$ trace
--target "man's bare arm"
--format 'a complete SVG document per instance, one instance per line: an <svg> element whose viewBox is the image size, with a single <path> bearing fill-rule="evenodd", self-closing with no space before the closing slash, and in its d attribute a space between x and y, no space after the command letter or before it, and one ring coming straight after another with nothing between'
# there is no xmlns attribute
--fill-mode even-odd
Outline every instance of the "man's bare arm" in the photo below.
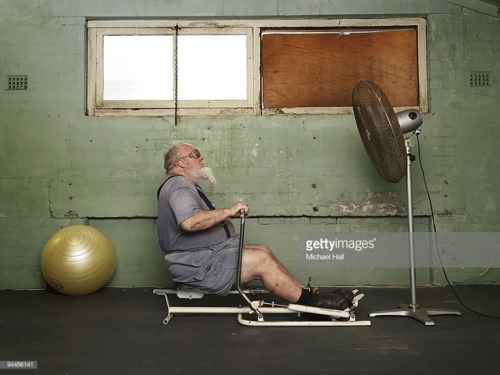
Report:
<svg viewBox="0 0 500 375"><path fill-rule="evenodd" d="M233 206L229 208L225 208L212 210L198 210L194 215L180 223L180 227L183 231L192 232L207 229L223 221L228 218L238 216L243 209L247 216L250 208L246 204L238 203Z"/></svg>

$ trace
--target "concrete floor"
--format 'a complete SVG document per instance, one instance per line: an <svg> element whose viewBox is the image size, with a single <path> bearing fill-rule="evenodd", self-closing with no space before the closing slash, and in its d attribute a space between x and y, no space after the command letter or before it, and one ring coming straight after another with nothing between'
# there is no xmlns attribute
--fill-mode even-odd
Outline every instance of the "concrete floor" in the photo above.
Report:
<svg viewBox="0 0 500 375"><path fill-rule="evenodd" d="M370 312L393 308L400 302L409 303L411 298L409 288L360 288L365 295L357 310L357 320L371 320L371 327L246 327L238 324L234 315L178 315L167 325L162 324L166 309L163 297L154 295L151 288L120 289L108 287L88 296L72 297L40 291L0 290L0 361L37 361L37 370L0 370L1 374L35 373L40 374L287 374L408 374L421 373L468 374L472 373L493 374L500 370L500 319L477 315L461 305L448 287L418 288L416 301L423 306L459 310L463 316L434 316L435 326L427 326L409 317L368 317ZM470 308L486 315L500 316L500 286L459 286L456 290L461 300ZM237 305L243 300L237 295L225 297L205 296L203 301L210 305Z"/></svg>

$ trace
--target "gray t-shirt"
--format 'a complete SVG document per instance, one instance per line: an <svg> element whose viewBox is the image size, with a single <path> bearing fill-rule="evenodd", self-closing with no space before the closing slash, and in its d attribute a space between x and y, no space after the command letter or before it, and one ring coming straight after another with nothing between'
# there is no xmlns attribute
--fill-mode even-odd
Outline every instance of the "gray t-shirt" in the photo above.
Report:
<svg viewBox="0 0 500 375"><path fill-rule="evenodd" d="M205 249L227 240L227 235L222 223L216 225L210 228L204 230L192 232L185 232L180 227L181 223L192 216L200 209L208 210L210 209L201 197L197 190L197 186L183 176L179 175L167 175L167 180L160 191L158 202L158 208L157 231L161 249L165 252L173 251ZM225 220L231 236L235 235L234 227L230 220Z"/></svg>

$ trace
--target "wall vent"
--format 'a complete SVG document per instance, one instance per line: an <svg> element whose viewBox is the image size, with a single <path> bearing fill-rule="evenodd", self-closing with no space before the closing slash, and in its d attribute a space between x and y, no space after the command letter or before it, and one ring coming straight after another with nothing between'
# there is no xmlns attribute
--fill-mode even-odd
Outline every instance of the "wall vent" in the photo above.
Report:
<svg viewBox="0 0 500 375"><path fill-rule="evenodd" d="M473 71L475 72L470 72L470 86L473 87L485 87L490 86L490 78L489 76L490 72L482 71Z"/></svg>
<svg viewBox="0 0 500 375"><path fill-rule="evenodd" d="M28 76L26 75L10 75L8 76L7 77L7 90L27 90L28 88Z"/></svg>

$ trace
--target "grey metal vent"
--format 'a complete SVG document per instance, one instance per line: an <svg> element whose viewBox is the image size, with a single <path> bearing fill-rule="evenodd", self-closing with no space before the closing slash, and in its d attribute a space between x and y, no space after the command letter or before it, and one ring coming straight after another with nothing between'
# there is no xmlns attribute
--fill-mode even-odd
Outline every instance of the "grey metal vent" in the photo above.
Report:
<svg viewBox="0 0 500 375"><path fill-rule="evenodd" d="M490 72L482 71L473 71L475 72L470 72L470 86L473 87L481 87L490 86L490 78L489 76Z"/></svg>
<svg viewBox="0 0 500 375"><path fill-rule="evenodd" d="M28 76L26 75L10 75L8 76L7 77L7 90L27 90L28 88Z"/></svg>

